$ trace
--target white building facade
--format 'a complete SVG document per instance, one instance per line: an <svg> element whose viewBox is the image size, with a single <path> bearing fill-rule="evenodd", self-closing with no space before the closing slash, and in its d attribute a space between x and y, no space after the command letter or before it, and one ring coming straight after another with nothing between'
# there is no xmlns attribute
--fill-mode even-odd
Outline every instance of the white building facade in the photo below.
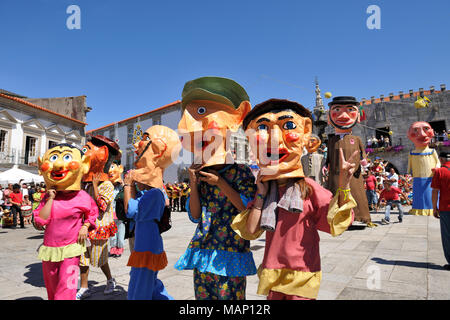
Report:
<svg viewBox="0 0 450 320"><path fill-rule="evenodd" d="M68 143L83 146L85 142L85 129L86 123L77 119L52 111L18 97L0 93L0 171L3 172L15 166L19 168L35 174L38 174L37 161L37 157L43 155L48 148L60 143Z"/></svg>

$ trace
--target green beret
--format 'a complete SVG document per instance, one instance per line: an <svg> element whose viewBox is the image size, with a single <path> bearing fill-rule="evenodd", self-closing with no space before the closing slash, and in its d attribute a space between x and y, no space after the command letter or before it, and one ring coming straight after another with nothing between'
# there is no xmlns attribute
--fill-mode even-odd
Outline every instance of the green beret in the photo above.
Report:
<svg viewBox="0 0 450 320"><path fill-rule="evenodd" d="M249 98L245 90L236 82L230 79L217 77L203 77L187 82L184 87L182 93L182 108L184 112L186 104L194 100L207 100L221 103L237 109L243 101L249 101Z"/></svg>

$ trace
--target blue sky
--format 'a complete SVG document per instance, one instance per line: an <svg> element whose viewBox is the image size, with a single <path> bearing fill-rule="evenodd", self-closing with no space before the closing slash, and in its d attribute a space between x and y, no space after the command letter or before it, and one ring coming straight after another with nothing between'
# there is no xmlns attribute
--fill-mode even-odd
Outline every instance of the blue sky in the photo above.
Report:
<svg viewBox="0 0 450 320"><path fill-rule="evenodd" d="M428 89L430 85L450 84L450 0L397 0L393 1L365 0L288 0L227 0L156 1L152 0L0 0L0 7L0 88L31 97L53 97L86 95L88 105L94 109L88 115L88 130L141 113L146 112L179 99L185 82L201 76L220 76L234 79L247 89L252 105L270 98L284 98L297 101L308 107L314 106L314 77L318 77L322 92L329 91L335 95L353 95L359 98L384 95L421 87ZM66 26L67 6L77 4L81 10L81 30L69 30ZM371 5L378 5L381 10L381 30L369 30L365 24L370 16L365 10Z"/></svg>

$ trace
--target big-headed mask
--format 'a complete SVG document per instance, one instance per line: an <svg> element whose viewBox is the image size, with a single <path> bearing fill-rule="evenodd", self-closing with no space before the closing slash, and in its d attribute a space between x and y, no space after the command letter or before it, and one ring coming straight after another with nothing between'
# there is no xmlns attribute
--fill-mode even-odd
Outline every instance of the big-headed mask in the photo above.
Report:
<svg viewBox="0 0 450 320"><path fill-rule="evenodd" d="M106 137L100 135L92 136L83 148L83 152L91 159L91 166L89 171L83 178L83 182L92 182L93 175L98 175L100 181L109 181L108 171L109 173L109 168L113 160L120 159L121 153L118 144L114 141Z"/></svg>
<svg viewBox="0 0 450 320"><path fill-rule="evenodd" d="M115 160L111 165L108 173L109 179L113 184L122 182L122 174L124 169L123 167L118 160Z"/></svg>
<svg viewBox="0 0 450 320"><path fill-rule="evenodd" d="M241 125L242 121L251 108L248 96L244 89L240 85L234 81L229 79L216 77L203 77L187 82L184 87L182 95L182 102L183 114L178 126L179 133L182 137L182 144L183 148L190 152L194 152L194 163L199 164L205 167L220 164L231 163L233 159L230 149L229 140L230 133L237 130Z"/></svg>
<svg viewBox="0 0 450 320"><path fill-rule="evenodd" d="M82 154L82 151L68 144L60 144L48 150L42 157L38 157L39 174L42 175L48 189L53 188L59 191L76 191L81 189L81 183L83 176L89 171L90 163L89 155Z"/></svg>
<svg viewBox="0 0 450 320"><path fill-rule="evenodd" d="M330 109L328 115L328 121L335 129L335 133L351 133L353 128L356 124L360 122L360 113L358 105L359 104L356 98L348 96L334 97L333 101L329 103Z"/></svg>
<svg viewBox="0 0 450 320"><path fill-rule="evenodd" d="M131 171L133 180L146 185L157 188L163 188L163 176L164 170L174 162L177 158L181 149L181 144L177 133L173 130L167 127L159 125L154 125L145 131L142 139L134 145L136 154L135 169Z"/></svg>
<svg viewBox="0 0 450 320"><path fill-rule="evenodd" d="M417 122L414 122L410 127L407 134L408 138L414 143L415 147L419 149L427 147L431 140L434 136L434 131L429 123L421 121Z"/></svg>
<svg viewBox="0 0 450 320"><path fill-rule="evenodd" d="M256 157L263 176L263 181L293 178L304 177L304 174L301 162L304 148L309 152L313 152L317 150L320 145L320 139L312 135L312 126L311 113L299 103L287 100L275 99L271 99L254 107L244 120L243 125L247 136L249 140L251 150Z"/></svg>

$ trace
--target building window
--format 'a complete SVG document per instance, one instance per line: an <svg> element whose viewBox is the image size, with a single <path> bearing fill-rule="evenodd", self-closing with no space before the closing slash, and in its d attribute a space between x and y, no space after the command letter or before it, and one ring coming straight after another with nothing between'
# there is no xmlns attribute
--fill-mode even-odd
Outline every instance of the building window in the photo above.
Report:
<svg viewBox="0 0 450 320"><path fill-rule="evenodd" d="M37 149L37 138L29 136L26 137L25 152L25 159L24 163L27 164L31 163L36 161Z"/></svg>
<svg viewBox="0 0 450 320"><path fill-rule="evenodd" d="M133 140L133 136L134 130L133 132L134 126L133 124L129 124L128 126L127 124L127 143L128 145L132 144Z"/></svg>
<svg viewBox="0 0 450 320"><path fill-rule="evenodd" d="M153 125L161 125L161 115L157 115L153 117Z"/></svg>
<svg viewBox="0 0 450 320"><path fill-rule="evenodd" d="M58 142L49 140L48 143L48 149L50 149L54 147L58 144Z"/></svg>
<svg viewBox="0 0 450 320"><path fill-rule="evenodd" d="M115 140L115 131L114 127L110 129L109 132L109 137L111 140Z"/></svg>
<svg viewBox="0 0 450 320"><path fill-rule="evenodd" d="M0 130L0 152L5 152L7 148L7 131L3 130Z"/></svg>

